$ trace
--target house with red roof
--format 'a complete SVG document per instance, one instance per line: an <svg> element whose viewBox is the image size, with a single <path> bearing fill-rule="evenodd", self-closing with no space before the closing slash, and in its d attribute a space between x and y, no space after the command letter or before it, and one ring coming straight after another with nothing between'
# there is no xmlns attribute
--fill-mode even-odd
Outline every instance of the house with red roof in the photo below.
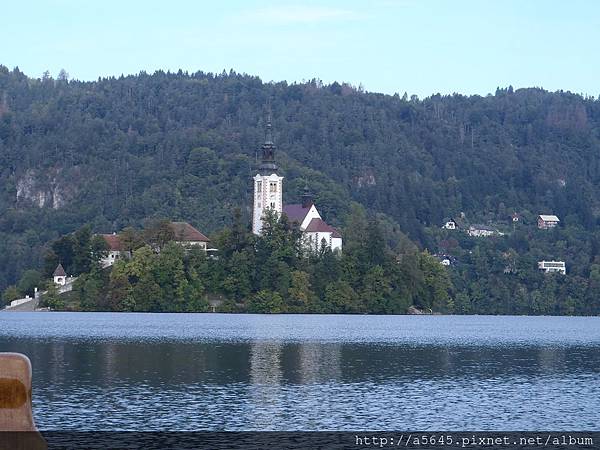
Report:
<svg viewBox="0 0 600 450"><path fill-rule="evenodd" d="M207 247L210 240L202 233L187 222L171 222L169 226L173 233L174 241L183 246L188 248L197 247L207 252ZM106 241L108 251L106 256L100 262L102 267L105 268L114 265L117 260L122 257L127 252L124 248L117 233L111 234L103 234L99 235Z"/></svg>
<svg viewBox="0 0 600 450"><path fill-rule="evenodd" d="M207 246L210 241L206 236L187 222L171 222L170 227L174 234L175 238L175 242L187 247L196 246L205 251L207 250Z"/></svg>
<svg viewBox="0 0 600 450"><path fill-rule="evenodd" d="M174 241L187 249L198 248L205 252L209 258L217 258L218 249L214 248L209 248L210 239L187 222L171 222L170 227L174 234Z"/></svg>
<svg viewBox="0 0 600 450"><path fill-rule="evenodd" d="M105 268L111 266L120 258L123 251L123 248L118 235L115 233L111 234L102 234L100 235L105 241L107 245L107 253L105 257L100 260L100 264L102 268Z"/></svg>

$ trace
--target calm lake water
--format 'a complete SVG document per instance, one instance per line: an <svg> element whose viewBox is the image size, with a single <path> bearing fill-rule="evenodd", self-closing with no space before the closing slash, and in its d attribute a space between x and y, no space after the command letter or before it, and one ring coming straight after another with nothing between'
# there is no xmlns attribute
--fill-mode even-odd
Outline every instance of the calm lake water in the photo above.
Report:
<svg viewBox="0 0 600 450"><path fill-rule="evenodd" d="M600 419L600 318L563 317L272 315L68 313L0 313L0 350L27 353L33 364L34 415L39 428L45 430L423 430L597 430Z"/></svg>

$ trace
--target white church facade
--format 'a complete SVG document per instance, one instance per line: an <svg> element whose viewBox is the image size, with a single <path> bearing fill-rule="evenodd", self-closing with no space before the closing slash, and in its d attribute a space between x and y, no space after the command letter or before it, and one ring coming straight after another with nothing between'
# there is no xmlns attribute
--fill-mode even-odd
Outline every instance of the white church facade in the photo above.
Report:
<svg viewBox="0 0 600 450"><path fill-rule="evenodd" d="M263 217L266 210L269 209L276 211L280 216L283 206L282 192L283 184L283 177L279 176L275 172L268 175L258 173L254 178L254 191L253 230L254 234L261 234L263 223Z"/></svg>
<svg viewBox="0 0 600 450"><path fill-rule="evenodd" d="M276 164L274 155L276 147L273 142L271 121L270 116L267 121L265 142L262 146L262 161L258 169L258 173L253 177L254 185L252 227L253 234L261 235L263 224L263 218L266 210L274 210L278 216L285 214L290 222L299 228L303 233L304 242L306 247L316 251L324 245L332 250L342 252L342 237L339 231L329 225L323 220L316 207L310 194L305 190L301 204L283 205L283 177L278 175L278 168Z"/></svg>

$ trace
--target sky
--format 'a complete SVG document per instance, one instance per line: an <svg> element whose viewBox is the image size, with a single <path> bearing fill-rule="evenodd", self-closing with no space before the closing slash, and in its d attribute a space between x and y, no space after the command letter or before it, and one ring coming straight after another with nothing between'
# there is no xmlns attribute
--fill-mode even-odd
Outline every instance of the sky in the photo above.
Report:
<svg viewBox="0 0 600 450"><path fill-rule="evenodd" d="M225 69L258 76L264 81L301 81L317 78L326 82L347 82L371 92L415 94L422 98L436 93L493 94L497 87L542 87L549 90L566 90L593 96L599 96L600 1L594 0L382 0L346 1L180 0L84 0L4 1L0 10L0 63L10 68L17 66L30 77L41 77L46 69L55 77L63 67L76 80L94 80L100 77L159 70L221 72Z"/></svg>

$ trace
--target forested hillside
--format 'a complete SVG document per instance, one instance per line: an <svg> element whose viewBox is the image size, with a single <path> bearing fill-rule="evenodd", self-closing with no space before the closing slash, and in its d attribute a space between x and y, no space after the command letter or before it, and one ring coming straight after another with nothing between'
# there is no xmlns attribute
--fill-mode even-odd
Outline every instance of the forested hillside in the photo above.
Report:
<svg viewBox="0 0 600 450"><path fill-rule="evenodd" d="M550 93L540 89L499 89L490 96L435 95L425 99L367 93L348 85L324 85L315 80L303 84L265 83L258 78L234 73L156 73L81 82L47 76L38 80L0 65L0 290L18 281L26 269L41 268L45 244L88 223L95 232L111 232L158 217L187 221L209 235L231 220L233 208L241 205L243 217L248 221L252 168L262 139L265 106L270 102L286 203L296 201L308 182L327 221L343 229L353 200L381 218L395 237L401 231L421 247L435 253L453 254L457 262L447 269L454 281L455 312L597 314L600 310L600 234L598 228L600 177L600 101L564 92ZM461 232L440 231L444 218L461 216L465 223L490 223L507 233L503 237L471 238ZM537 260L566 260L567 276L538 274ZM535 216L540 213L557 214L561 219L560 228L545 232L535 228ZM523 218L514 228L508 219L514 211ZM393 248L399 239L389 239Z"/></svg>

